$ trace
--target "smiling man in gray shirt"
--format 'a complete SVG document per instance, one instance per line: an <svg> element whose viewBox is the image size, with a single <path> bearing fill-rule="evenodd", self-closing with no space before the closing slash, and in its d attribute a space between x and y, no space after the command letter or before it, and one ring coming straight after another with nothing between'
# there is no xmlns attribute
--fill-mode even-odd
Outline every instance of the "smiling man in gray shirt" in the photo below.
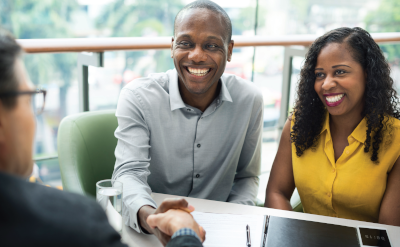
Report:
<svg viewBox="0 0 400 247"><path fill-rule="evenodd" d="M115 151L116 161L113 178L123 182L124 188L125 223L139 232L154 233L163 242L163 235L156 229L151 229L146 223L146 218L155 212L156 204L150 196L152 191L162 193L244 204L254 205L258 188L261 156L261 141L263 110L263 96L254 84L234 75L223 74L226 64L231 58L234 43L231 39L232 29L230 19L222 8L210 1L197 1L191 3L179 12L175 20L175 29L171 47L171 54L176 68L165 73L152 74L145 78L137 79L127 85L121 92L116 113L119 125L115 133L118 143Z"/></svg>

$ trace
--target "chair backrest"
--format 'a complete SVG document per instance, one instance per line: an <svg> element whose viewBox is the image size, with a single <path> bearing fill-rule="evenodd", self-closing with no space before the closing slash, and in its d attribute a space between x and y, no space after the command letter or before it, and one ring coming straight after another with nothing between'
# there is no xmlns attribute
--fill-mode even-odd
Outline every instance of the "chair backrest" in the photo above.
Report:
<svg viewBox="0 0 400 247"><path fill-rule="evenodd" d="M109 110L105 111L97 111L81 113L69 116L63 119L60 125L58 133L58 152L62 181L64 190L70 191L87 195L95 196L96 192L96 183L100 180L111 178L115 162L115 157L114 153L117 142L114 133L118 125L117 119L115 116L115 110Z"/></svg>

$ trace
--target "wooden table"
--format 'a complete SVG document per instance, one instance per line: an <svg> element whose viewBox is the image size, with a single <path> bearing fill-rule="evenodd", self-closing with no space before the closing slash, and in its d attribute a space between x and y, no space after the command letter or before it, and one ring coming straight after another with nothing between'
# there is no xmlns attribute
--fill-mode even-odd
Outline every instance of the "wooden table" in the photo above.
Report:
<svg viewBox="0 0 400 247"><path fill-rule="evenodd" d="M341 225L345 226L356 227L360 225L364 226L386 228L393 247L400 246L400 227L391 226L360 221L350 220L338 218L323 216L287 211L251 206L222 202L200 199L176 196L164 194L154 193L151 195L158 205L166 198L185 198L189 203L195 207L196 211L202 212L217 213L242 214L246 214L269 215L303 220L320 222ZM122 235L123 241L131 247L144 247L148 246L155 247L162 247L162 245L155 236L140 234L127 226L123 227Z"/></svg>

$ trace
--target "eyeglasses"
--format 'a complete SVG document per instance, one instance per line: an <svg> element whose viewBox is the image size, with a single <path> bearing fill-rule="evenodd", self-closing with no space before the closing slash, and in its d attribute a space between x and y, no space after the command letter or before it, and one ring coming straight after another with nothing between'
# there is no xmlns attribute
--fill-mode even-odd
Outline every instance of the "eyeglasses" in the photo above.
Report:
<svg viewBox="0 0 400 247"><path fill-rule="evenodd" d="M37 90L29 91L9 92L0 94L0 97L14 97L24 95L32 95L32 105L34 112L36 115L40 115L43 112L45 104L45 100L47 91L45 90L39 89L35 89Z"/></svg>

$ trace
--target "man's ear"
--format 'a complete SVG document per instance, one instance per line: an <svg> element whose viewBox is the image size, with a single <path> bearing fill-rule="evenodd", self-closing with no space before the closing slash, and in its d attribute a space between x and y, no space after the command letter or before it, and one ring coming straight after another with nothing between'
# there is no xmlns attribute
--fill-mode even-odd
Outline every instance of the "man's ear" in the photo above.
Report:
<svg viewBox="0 0 400 247"><path fill-rule="evenodd" d="M5 125L4 124L6 111L5 107L0 100L0 145L2 145L6 142L6 138L5 127L4 129Z"/></svg>
<svg viewBox="0 0 400 247"><path fill-rule="evenodd" d="M174 41L174 37L172 37L171 44L171 58L173 58L173 53Z"/></svg>
<svg viewBox="0 0 400 247"><path fill-rule="evenodd" d="M232 55L234 44L234 40L231 40L228 46L228 52L227 61L229 62L231 61Z"/></svg>

